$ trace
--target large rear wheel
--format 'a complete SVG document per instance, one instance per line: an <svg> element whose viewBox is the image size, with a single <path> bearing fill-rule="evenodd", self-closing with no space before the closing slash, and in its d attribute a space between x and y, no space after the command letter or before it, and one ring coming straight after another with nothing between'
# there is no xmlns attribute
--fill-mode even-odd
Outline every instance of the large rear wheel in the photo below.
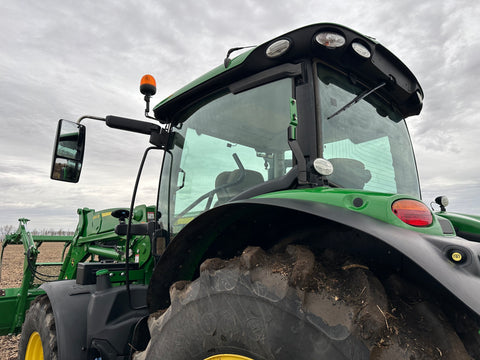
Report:
<svg viewBox="0 0 480 360"><path fill-rule="evenodd" d="M409 304L401 298L403 289L411 289L402 279L393 277L382 284L366 266L348 260L328 251L316 257L310 250L301 246L289 245L285 252L268 254L256 246L247 248L239 258L229 260L209 259L201 265L199 278L192 282L177 282L170 289L171 305L167 310L151 315L149 321L151 340L146 350L135 355L134 359L191 360L237 360L296 359L300 360L325 359L453 359L471 359L463 344L439 308L417 298Z"/></svg>
<svg viewBox="0 0 480 360"><path fill-rule="evenodd" d="M254 360L243 356L242 356L231 354L218 354L220 355L215 355L210 357L204 360Z"/></svg>
<svg viewBox="0 0 480 360"><path fill-rule="evenodd" d="M57 360L57 347L55 323L51 305L47 295L41 295L32 302L29 309L26 314L25 320L22 329L21 338L19 344L19 359L24 360Z"/></svg>

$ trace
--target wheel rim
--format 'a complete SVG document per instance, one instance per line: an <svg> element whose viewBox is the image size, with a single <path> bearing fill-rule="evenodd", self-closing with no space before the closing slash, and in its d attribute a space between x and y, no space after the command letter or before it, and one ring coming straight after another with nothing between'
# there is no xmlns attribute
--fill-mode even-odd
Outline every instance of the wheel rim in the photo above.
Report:
<svg viewBox="0 0 480 360"><path fill-rule="evenodd" d="M35 331L31 335L28 342L26 351L25 360L42 360L44 359L43 352L43 348L40 335L39 333Z"/></svg>
<svg viewBox="0 0 480 360"><path fill-rule="evenodd" d="M217 354L219 355L214 355L207 358L204 360L254 360L244 356L231 354Z"/></svg>
<svg viewBox="0 0 480 360"><path fill-rule="evenodd" d="M219 354L207 358L204 360L253 360L253 359L246 357L238 355L232 354Z"/></svg>

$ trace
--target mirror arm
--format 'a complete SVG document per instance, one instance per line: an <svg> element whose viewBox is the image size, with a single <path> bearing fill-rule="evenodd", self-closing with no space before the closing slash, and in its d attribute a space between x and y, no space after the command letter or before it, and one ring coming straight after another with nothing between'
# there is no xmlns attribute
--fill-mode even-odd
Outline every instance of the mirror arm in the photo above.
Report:
<svg viewBox="0 0 480 360"><path fill-rule="evenodd" d="M157 133L161 131L161 127L157 125L150 122L135 120L127 118L110 115L105 117L106 125L112 128L144 134L149 135L153 133Z"/></svg>
<svg viewBox="0 0 480 360"><path fill-rule="evenodd" d="M105 118L94 116L86 115L81 117L75 122L78 124L80 124L82 120L87 119L91 119L95 120L104 121L105 123L106 119Z"/></svg>

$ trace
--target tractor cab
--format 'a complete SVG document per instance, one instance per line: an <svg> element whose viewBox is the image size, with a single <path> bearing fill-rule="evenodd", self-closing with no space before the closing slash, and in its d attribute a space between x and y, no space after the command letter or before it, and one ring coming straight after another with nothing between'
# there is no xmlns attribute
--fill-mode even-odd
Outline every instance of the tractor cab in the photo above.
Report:
<svg viewBox="0 0 480 360"><path fill-rule="evenodd" d="M150 99L156 92L155 80L149 74L142 78L140 89L146 100L145 117L157 120L160 124L111 116L105 118L81 117L76 124L60 121L55 149L52 179L77 182L82 164L85 134L81 120L88 118L105 121L107 126L150 135L150 141L154 146L165 150L157 205L161 216L161 227L167 231L167 243L192 220L205 211L233 201L248 199L285 190L313 188L341 188L381 194L400 194L417 199L421 197L414 155L405 121L406 117L418 114L422 108L423 92L414 75L396 56L372 39L343 26L331 24L317 24L295 30L230 59L230 50L223 64L180 90L158 104L150 117ZM431 216L427 207L422 205L421 213ZM343 206L343 200L338 198L335 205Z"/></svg>
<svg viewBox="0 0 480 360"><path fill-rule="evenodd" d="M193 219L205 211L232 201L253 198L266 194L285 190L311 188L341 188L387 194L402 194L419 199L420 191L414 155L404 118L419 113L422 107L423 92L415 77L401 61L384 47L372 39L343 26L331 24L317 24L295 30L230 59L230 50L223 64L161 102L153 110L154 116L149 116L151 96L156 92L155 80L149 75L143 76L140 89L146 100L145 117L157 120L160 124L111 116L105 118L81 117L76 124L64 121L59 123L52 170L52 179L77 182L81 170L85 137L84 127L80 122L86 118L106 121L107 126L150 135L150 143L166 151L163 161L158 204L162 225L171 239Z"/></svg>
<svg viewBox="0 0 480 360"><path fill-rule="evenodd" d="M276 191L298 188L330 187L354 189L393 194L407 194L419 199L420 191L414 155L404 118L419 112L422 104L423 93L413 74L390 52L369 38L343 27L328 24L303 28L273 40L233 59L217 69L218 74L207 81L187 87L158 105L154 110L155 117L172 131L181 134L185 141L179 146L175 146L165 158L158 206L173 236L202 212L230 201L245 199Z"/></svg>

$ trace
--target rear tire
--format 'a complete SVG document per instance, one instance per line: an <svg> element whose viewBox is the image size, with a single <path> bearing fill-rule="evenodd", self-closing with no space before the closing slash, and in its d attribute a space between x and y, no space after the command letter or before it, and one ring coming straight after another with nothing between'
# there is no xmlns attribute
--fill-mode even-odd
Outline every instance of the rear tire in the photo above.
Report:
<svg viewBox="0 0 480 360"><path fill-rule="evenodd" d="M314 254L305 247L290 245L283 253L267 254L258 247L248 247L240 257L231 260L209 259L201 265L199 278L192 282L181 281L173 284L170 290L171 306L165 311L150 315L149 323L151 340L146 350L135 355L133 359L192 360L248 360L377 359L453 359L458 360L471 359L462 343L440 310L425 302L419 302L413 306L402 302L399 292L392 291L389 298L382 284L365 266L342 259L342 266L336 254L326 251L317 262ZM390 287L394 290L401 289L393 279Z"/></svg>
<svg viewBox="0 0 480 360"><path fill-rule="evenodd" d="M24 360L36 360L40 359L49 360L57 360L57 346L55 322L50 302L47 295L40 295L31 304L29 309L26 314L25 320L22 329L19 345L19 359Z"/></svg>

